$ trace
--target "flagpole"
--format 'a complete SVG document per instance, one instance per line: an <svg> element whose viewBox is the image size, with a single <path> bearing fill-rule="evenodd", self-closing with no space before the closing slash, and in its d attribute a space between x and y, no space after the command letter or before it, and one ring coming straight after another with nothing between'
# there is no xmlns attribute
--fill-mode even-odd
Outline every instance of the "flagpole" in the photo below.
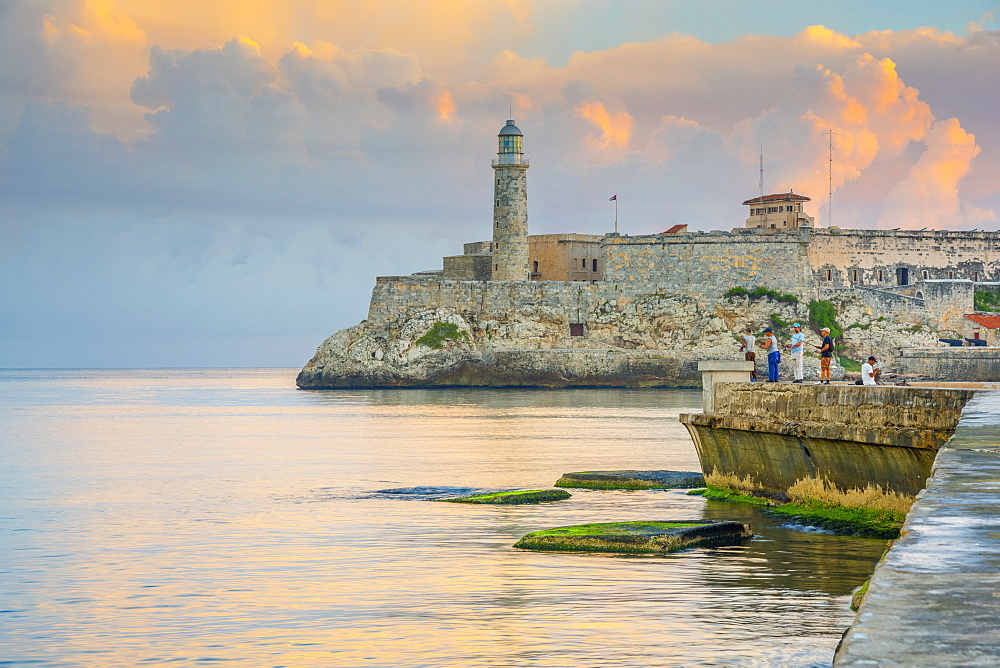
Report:
<svg viewBox="0 0 1000 668"><path fill-rule="evenodd" d="M615 224L614 231L617 236L618 233L618 205L617 194L615 197Z"/></svg>

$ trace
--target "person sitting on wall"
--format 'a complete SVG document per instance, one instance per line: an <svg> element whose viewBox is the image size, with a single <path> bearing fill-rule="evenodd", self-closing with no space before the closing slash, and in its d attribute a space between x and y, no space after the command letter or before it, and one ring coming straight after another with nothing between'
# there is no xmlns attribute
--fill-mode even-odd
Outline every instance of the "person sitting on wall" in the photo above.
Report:
<svg viewBox="0 0 1000 668"><path fill-rule="evenodd" d="M791 337L791 342L785 345L786 348L790 348L794 378L793 383L802 383L804 375L803 357L805 342L800 323L794 323L793 328L794 332Z"/></svg>
<svg viewBox="0 0 1000 668"><path fill-rule="evenodd" d="M763 332L765 338L759 345L767 350L768 356L768 365L769 377L767 382L779 382L779 366L781 358L777 340L773 333L772 327L766 327Z"/></svg>
<svg viewBox="0 0 1000 668"><path fill-rule="evenodd" d="M750 326L744 328L744 334L741 340L740 348L745 354L745 360L753 362L754 366L750 371L750 382L757 382L756 367L756 354L755 349L756 343L756 339L752 334Z"/></svg>
<svg viewBox="0 0 1000 668"><path fill-rule="evenodd" d="M858 384L869 385L878 385L881 374L881 368L874 366L877 364L877 360L874 356L870 356L866 362L862 365L861 372L862 381L858 381Z"/></svg>
<svg viewBox="0 0 1000 668"><path fill-rule="evenodd" d="M813 345L820 350L820 360L821 364L820 375L820 384L830 384L831 376L831 365L834 347L833 339L830 335L830 327L825 327L820 330L820 333L823 337L822 344L818 346Z"/></svg>

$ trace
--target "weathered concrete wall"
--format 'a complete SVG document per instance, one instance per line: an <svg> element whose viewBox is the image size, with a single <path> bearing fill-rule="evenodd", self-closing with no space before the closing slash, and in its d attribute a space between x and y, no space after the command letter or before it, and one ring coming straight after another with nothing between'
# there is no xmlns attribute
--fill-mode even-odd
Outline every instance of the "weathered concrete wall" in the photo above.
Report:
<svg viewBox="0 0 1000 668"><path fill-rule="evenodd" d="M956 666L991 668L1000 665L1000 533L997 529L997 493L1000 489L1000 392L980 391L968 404L953 436L938 452L933 474L911 509L897 541L876 568L855 621L843 639L834 660L835 667L900 666L938 668Z"/></svg>
<svg viewBox="0 0 1000 668"><path fill-rule="evenodd" d="M528 236L529 248L529 263L532 280L551 281L603 281L603 258L600 248L601 236L578 234L550 234Z"/></svg>
<svg viewBox="0 0 1000 668"><path fill-rule="evenodd" d="M937 448L952 434L963 407L974 392L970 390L897 387L770 385L726 383L717 385L714 414L687 414L680 417L693 438L704 472L752 479L763 494L780 496L797 481L811 477L823 477L844 490L875 485L913 496L923 487Z"/></svg>
<svg viewBox="0 0 1000 668"><path fill-rule="evenodd" d="M994 381L1000 378L1000 347L939 347L937 348L908 348L894 349L886 358L887 367L898 373L916 375L930 379L963 382L973 382Z"/></svg>
<svg viewBox="0 0 1000 668"><path fill-rule="evenodd" d="M447 279L473 281L491 280L493 267L492 254L465 254L455 256L447 256L443 258L443 277Z"/></svg>
<svg viewBox="0 0 1000 668"><path fill-rule="evenodd" d="M925 270L929 279L963 279L983 281L1000 279L1000 232L984 232L931 230L931 231L836 229L811 229L808 259L818 286L842 287L860 284L878 288L898 285L896 269L903 268L909 269L909 282L921 281ZM826 270L831 270L830 281L826 277Z"/></svg>
<svg viewBox="0 0 1000 668"><path fill-rule="evenodd" d="M606 281L638 286L643 291L661 290L702 298L716 297L732 287L753 287L761 285L810 300L822 289L864 287L890 291L899 285L899 268L908 270L907 286L921 282L932 284L918 289L928 302L940 301L962 309L971 309L972 283L1000 279L1000 232L852 230L832 229L802 229L790 234L777 231L737 229L731 232L691 233L678 235L608 236L601 242L608 266L605 276ZM887 297L885 307L891 311L900 303ZM937 313L945 306L931 303L931 313Z"/></svg>
<svg viewBox="0 0 1000 668"><path fill-rule="evenodd" d="M660 292L681 294L702 301L718 298L729 289L735 287L751 288L763 286L782 292L790 292L808 300L816 297L807 258L807 237L796 234L765 234L752 230L743 231L639 236L606 236L602 243L606 263L605 280L631 292Z"/></svg>

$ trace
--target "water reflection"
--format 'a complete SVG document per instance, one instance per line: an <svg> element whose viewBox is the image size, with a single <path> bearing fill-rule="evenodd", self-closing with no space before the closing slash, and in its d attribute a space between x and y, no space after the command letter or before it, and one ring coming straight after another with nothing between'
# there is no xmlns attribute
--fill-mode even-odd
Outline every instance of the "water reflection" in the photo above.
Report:
<svg viewBox="0 0 1000 668"><path fill-rule="evenodd" d="M868 575L884 543L795 531L751 508L713 502L674 491L606 492L575 490L569 501L539 506L473 506L393 499L377 490L410 487L496 488L549 486L565 471L596 469L697 469L697 458L676 414L699 405L700 392L588 390L439 390L303 392L293 389L294 370L0 373L0 655L9 661L57 665L193 664L224 661L248 665L682 665L827 665L840 634L851 620L846 597ZM749 520L760 537L746 545L652 557L524 552L510 547L521 535L537 529L583 522L704 518Z"/></svg>

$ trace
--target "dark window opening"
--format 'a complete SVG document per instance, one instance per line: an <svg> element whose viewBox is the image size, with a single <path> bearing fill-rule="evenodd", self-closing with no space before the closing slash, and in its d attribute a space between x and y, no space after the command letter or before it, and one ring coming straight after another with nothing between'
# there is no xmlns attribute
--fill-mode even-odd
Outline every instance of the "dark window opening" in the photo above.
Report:
<svg viewBox="0 0 1000 668"><path fill-rule="evenodd" d="M877 275L877 279L880 283L883 279L883 272L882 270L878 270Z"/></svg>
<svg viewBox="0 0 1000 668"><path fill-rule="evenodd" d="M856 270L852 270L852 282L857 282L858 280L858 271Z"/></svg>
<svg viewBox="0 0 1000 668"><path fill-rule="evenodd" d="M597 273L598 269L598 263L597 259L593 259L592 262L592 271Z"/></svg>
<svg viewBox="0 0 1000 668"><path fill-rule="evenodd" d="M584 335L584 324L580 323L570 323L570 336L575 337Z"/></svg>
<svg viewBox="0 0 1000 668"><path fill-rule="evenodd" d="M901 286L909 285L909 269L904 267L896 269L897 280L897 284Z"/></svg>
<svg viewBox="0 0 1000 668"><path fill-rule="evenodd" d="M948 274L948 279L952 279L954 278L954 274L953 271L949 271Z"/></svg>
<svg viewBox="0 0 1000 668"><path fill-rule="evenodd" d="M923 270L922 273L922 277L925 281L926 280L929 278L929 273L927 270Z"/></svg>
<svg viewBox="0 0 1000 668"><path fill-rule="evenodd" d="M831 281L832 279L832 270L826 270L825 272L827 281Z"/></svg>
<svg viewBox="0 0 1000 668"><path fill-rule="evenodd" d="M581 267L584 269L586 269L587 263L587 261L584 257L581 261Z"/></svg>

